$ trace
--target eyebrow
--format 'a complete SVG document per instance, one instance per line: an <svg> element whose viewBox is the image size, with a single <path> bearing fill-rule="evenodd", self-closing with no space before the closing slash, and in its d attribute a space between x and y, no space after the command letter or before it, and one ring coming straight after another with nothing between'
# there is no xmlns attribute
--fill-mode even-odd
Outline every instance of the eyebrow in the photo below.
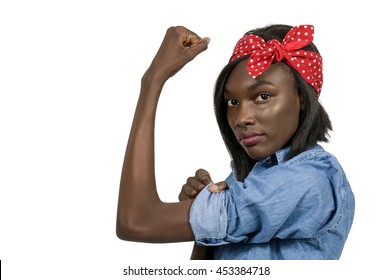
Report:
<svg viewBox="0 0 392 280"><path fill-rule="evenodd" d="M253 90L263 85L265 85L265 84L274 86L274 84L267 80L263 79L261 80L256 80L256 82L251 84L248 88L248 89ZM225 93L231 94L230 89L229 91L225 85L224 92Z"/></svg>
<svg viewBox="0 0 392 280"><path fill-rule="evenodd" d="M256 79L256 82L249 86L249 89L255 89L261 86L266 84L269 85L275 85L267 80L262 79L262 80L257 81Z"/></svg>

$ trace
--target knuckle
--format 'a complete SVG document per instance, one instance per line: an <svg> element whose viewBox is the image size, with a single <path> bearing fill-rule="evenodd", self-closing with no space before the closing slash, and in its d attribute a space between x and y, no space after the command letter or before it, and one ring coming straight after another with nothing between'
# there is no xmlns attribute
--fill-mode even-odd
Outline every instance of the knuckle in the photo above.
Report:
<svg viewBox="0 0 392 280"><path fill-rule="evenodd" d="M198 178L200 178L206 175L210 175L209 174L206 170L200 168L200 169L197 170L195 174Z"/></svg>
<svg viewBox="0 0 392 280"><path fill-rule="evenodd" d="M192 177L188 177L188 178L185 185L184 184L183 188L187 185L191 185L194 178Z"/></svg>

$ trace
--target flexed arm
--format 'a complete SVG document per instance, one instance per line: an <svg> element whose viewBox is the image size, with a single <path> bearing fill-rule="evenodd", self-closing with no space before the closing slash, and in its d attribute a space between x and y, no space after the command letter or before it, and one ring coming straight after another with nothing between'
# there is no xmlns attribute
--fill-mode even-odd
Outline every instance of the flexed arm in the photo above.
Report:
<svg viewBox="0 0 392 280"><path fill-rule="evenodd" d="M156 186L154 164L154 131L156 111L160 94L165 83L170 77L174 75L185 65L203 51L207 49L209 38L201 38L194 33L183 27L178 26L169 28L159 49L150 66L143 76L141 83L141 88L125 155L120 185L117 216L117 224L116 231L119 238L126 240L149 242L173 242L194 240L194 237L189 222L189 211L192 200L176 203L166 203L161 201L158 195Z"/></svg>

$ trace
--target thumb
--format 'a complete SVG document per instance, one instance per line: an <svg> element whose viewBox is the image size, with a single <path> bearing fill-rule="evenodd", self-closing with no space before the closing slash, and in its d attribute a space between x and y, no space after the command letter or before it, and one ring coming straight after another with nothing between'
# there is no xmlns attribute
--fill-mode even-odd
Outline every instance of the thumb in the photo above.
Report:
<svg viewBox="0 0 392 280"><path fill-rule="evenodd" d="M201 39L200 38L199 44L202 43L200 44L205 44L205 45L207 49L209 42L210 44L210 38L209 37L205 37Z"/></svg>
<svg viewBox="0 0 392 280"><path fill-rule="evenodd" d="M215 184L212 184L209 188L210 191L214 193L218 193L226 189L227 189L227 183L224 181L222 181Z"/></svg>
<svg viewBox="0 0 392 280"><path fill-rule="evenodd" d="M190 42L184 47L188 50L187 51L192 53L191 57L195 57L199 54L207 49L210 41L210 39L209 37L205 37L201 39L200 38L192 37L191 39L190 37Z"/></svg>

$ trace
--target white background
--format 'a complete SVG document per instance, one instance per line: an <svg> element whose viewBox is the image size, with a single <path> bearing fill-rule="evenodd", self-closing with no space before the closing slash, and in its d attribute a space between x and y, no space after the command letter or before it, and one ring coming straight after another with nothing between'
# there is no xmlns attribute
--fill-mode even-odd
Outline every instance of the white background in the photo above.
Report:
<svg viewBox="0 0 392 280"><path fill-rule="evenodd" d="M173 25L184 25L202 37L211 37L209 49L199 56L168 82L161 98L157 119L156 162L158 190L164 201L176 201L178 193L185 180L201 167L210 171L214 180L223 180L229 172L229 158L218 131L212 108L212 91L217 74L226 63L237 40L250 29L272 23L315 25L315 42L324 58L324 85L320 99L331 117L334 127L330 143L323 146L338 157L346 172L356 196L356 214L353 226L340 261L336 262L245 262L241 265L269 265L275 270L269 279L303 279L364 276L385 279L390 275L391 230L390 223L391 205L390 201L391 175L389 171L391 153L388 145L391 115L391 75L390 36L392 24L386 1L342 1L338 3L323 1L231 1L152 1L84 0L52 1L0 1L0 255L3 279L124 279L122 268L145 266L156 268L167 266L207 267L213 269L221 265L239 265L231 262L189 262L192 243L166 244L143 244L121 241L114 235L118 189L123 157L139 89L140 79L158 48L167 28Z"/></svg>

